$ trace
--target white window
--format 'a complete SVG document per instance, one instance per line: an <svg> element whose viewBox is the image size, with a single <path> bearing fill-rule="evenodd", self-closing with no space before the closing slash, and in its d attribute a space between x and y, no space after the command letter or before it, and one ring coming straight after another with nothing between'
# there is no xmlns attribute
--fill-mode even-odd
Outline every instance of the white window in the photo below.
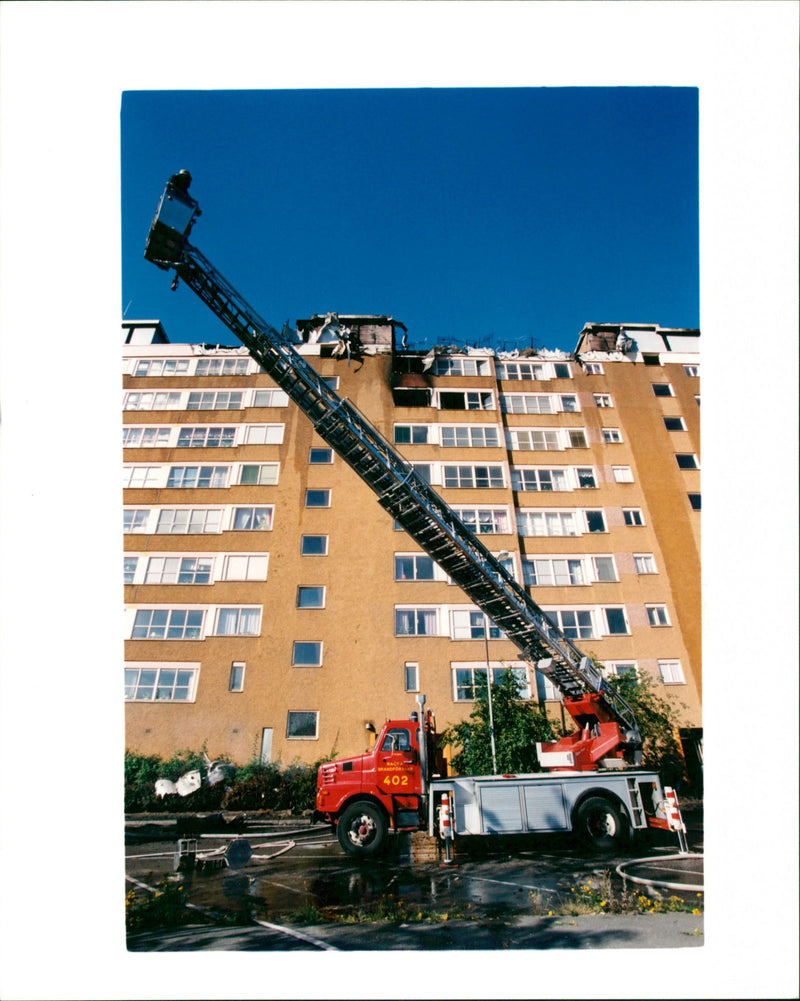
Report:
<svg viewBox="0 0 800 1001"><path fill-rule="evenodd" d="M543 380L547 377L545 364L529 362L506 362L497 364L497 378L504 380L524 380L528 381L537 380Z"/></svg>
<svg viewBox="0 0 800 1001"><path fill-rule="evenodd" d="M245 444L282 444L284 436L284 424L254 424L246 426L245 433Z"/></svg>
<svg viewBox="0 0 800 1001"><path fill-rule="evenodd" d="M326 508L330 507L331 499L331 491L328 489L307 489L305 496L305 508Z"/></svg>
<svg viewBox="0 0 800 1001"><path fill-rule="evenodd" d="M240 468L238 481L240 485L274 485L278 483L279 469L279 463L275 462L274 463L252 464L243 464Z"/></svg>
<svg viewBox="0 0 800 1001"><path fill-rule="evenodd" d="M609 635L628 635L630 632L624 608L620 607L612 607L608 608L604 608L603 612L606 624L606 630Z"/></svg>
<svg viewBox="0 0 800 1001"><path fill-rule="evenodd" d="M489 359L483 358L445 357L437 357L434 361L433 374L443 376L487 376L491 374Z"/></svg>
<svg viewBox="0 0 800 1001"><path fill-rule="evenodd" d="M618 579L614 559L610 556L593 556L591 558L594 580L597 582L616 582Z"/></svg>
<svg viewBox="0 0 800 1001"><path fill-rule="evenodd" d="M418 476L426 483L430 484L432 481L433 470L434 468L432 463L411 462L410 464Z"/></svg>
<svg viewBox="0 0 800 1001"><path fill-rule="evenodd" d="M395 608L395 636L434 636L439 635L438 626L438 616L436 608Z"/></svg>
<svg viewBox="0 0 800 1001"><path fill-rule="evenodd" d="M194 557L153 557L148 559L144 580L144 584L212 584L212 558Z"/></svg>
<svg viewBox="0 0 800 1001"><path fill-rule="evenodd" d="M634 481L631 468L627 466L612 466L612 472L614 481L620 483L628 483Z"/></svg>
<svg viewBox="0 0 800 1001"><path fill-rule="evenodd" d="M594 402L596 407L601 408L613 408L613 401L611 395L607 394L594 394Z"/></svg>
<svg viewBox="0 0 800 1001"><path fill-rule="evenodd" d="M567 469L561 468L528 467L512 469L511 473L512 489L519 492L530 491L565 491L569 489L567 474Z"/></svg>
<svg viewBox="0 0 800 1001"><path fill-rule="evenodd" d="M241 409L243 405L243 392L221 391L217 392L209 391L190 392L186 406L186 410L226 410Z"/></svg>
<svg viewBox="0 0 800 1001"><path fill-rule="evenodd" d="M585 429L567 429L568 443L568 447L579 448L588 448Z"/></svg>
<svg viewBox="0 0 800 1001"><path fill-rule="evenodd" d="M471 390L442 390L435 390L435 397L439 409L444 410L495 410L495 396L491 391Z"/></svg>
<svg viewBox="0 0 800 1001"><path fill-rule="evenodd" d="M441 426L440 431L440 439L442 447L496 447L500 445L498 429L494 426L486 427L470 425L456 425L454 426Z"/></svg>
<svg viewBox="0 0 800 1001"><path fill-rule="evenodd" d="M123 531L126 534L139 533L146 533L150 514L149 509L125 509L123 512Z"/></svg>
<svg viewBox="0 0 800 1001"><path fill-rule="evenodd" d="M680 662L677 660L659 660L658 665L661 679L664 684L686 684L685 679Z"/></svg>
<svg viewBox="0 0 800 1001"><path fill-rule="evenodd" d="M657 572L654 557L650 554L639 554L634 556L635 569L637 574L653 574Z"/></svg>
<svg viewBox="0 0 800 1001"><path fill-rule="evenodd" d="M232 662L229 680L229 692L242 692L244 689L244 684L245 670L246 666L245 662Z"/></svg>
<svg viewBox="0 0 800 1001"><path fill-rule="evenodd" d="M177 508L179 509L162 509L159 514L156 530L156 534L215 534L221 531L221 509Z"/></svg>
<svg viewBox="0 0 800 1001"><path fill-rule="evenodd" d="M699 462L697 457L695 454L687 453L679 453L675 455L677 464L680 469L699 469Z"/></svg>
<svg viewBox="0 0 800 1001"><path fill-rule="evenodd" d="M479 535L488 534L506 534L511 531L508 510L504 508L457 508L456 512L466 527L474 533Z"/></svg>
<svg viewBox="0 0 800 1001"><path fill-rule="evenodd" d="M502 465L444 465L442 469L443 475L443 486L450 488L504 488L505 482Z"/></svg>
<svg viewBox="0 0 800 1001"><path fill-rule="evenodd" d="M134 622L130 639L141 639L197 640L202 638L202 634L205 611L201 609L153 609L142 608L135 612Z"/></svg>
<svg viewBox="0 0 800 1001"><path fill-rule="evenodd" d="M180 663L127 662L124 669L125 693L125 701L156 701L189 702L194 700L199 669L199 665L188 665Z"/></svg>
<svg viewBox="0 0 800 1001"><path fill-rule="evenodd" d="M248 375L249 363L249 358L201 358L197 360L195 372L195 376L238 375Z"/></svg>
<svg viewBox="0 0 800 1001"><path fill-rule="evenodd" d="M297 588L296 601L296 607L301 608L320 609L325 607L325 586L300 586Z"/></svg>
<svg viewBox="0 0 800 1001"><path fill-rule="evenodd" d="M293 645L292 666L310 666L314 667L322 665L322 643L315 641L294 641Z"/></svg>
<svg viewBox="0 0 800 1001"><path fill-rule="evenodd" d="M523 577L525 585L533 587L540 586L573 586L582 585L587 583L582 559L523 559Z"/></svg>
<svg viewBox="0 0 800 1001"><path fill-rule="evenodd" d="M253 394L253 406L262 408L279 407L288 407L288 397L286 393L278 388L273 389L263 389L255 390Z"/></svg>
<svg viewBox="0 0 800 1001"><path fill-rule="evenodd" d="M654 627L662 627L670 625L667 610L665 605L648 605L646 608L649 624Z"/></svg>
<svg viewBox="0 0 800 1001"><path fill-rule="evenodd" d="M628 526L640 526L644 525L643 515L641 509L623 509L624 524Z"/></svg>
<svg viewBox="0 0 800 1001"><path fill-rule="evenodd" d="M141 359L136 364L132 375L138 377L147 377L180 375L188 373L189 359Z"/></svg>
<svg viewBox="0 0 800 1001"><path fill-rule="evenodd" d="M690 377L699 377L699 365L685 365L683 366L685 374Z"/></svg>
<svg viewBox="0 0 800 1001"><path fill-rule="evenodd" d="M637 677L637 666L636 662L625 661L621 662L611 661L613 662L604 662L602 666L604 674L608 676L625 677L623 676Z"/></svg>
<svg viewBox="0 0 800 1001"><path fill-rule="evenodd" d="M170 430L169 426L146 427L141 425L129 425L123 428L123 448L144 447L164 447L169 444L170 436Z"/></svg>
<svg viewBox="0 0 800 1001"><path fill-rule="evenodd" d="M509 448L516 450L529 450L533 451L546 450L560 450L565 447L559 429L546 430L540 429L511 429L507 431Z"/></svg>
<svg viewBox="0 0 800 1001"><path fill-rule="evenodd" d="M324 447L311 447L309 450L309 464L333 464L333 449Z"/></svg>
<svg viewBox="0 0 800 1001"><path fill-rule="evenodd" d="M231 447L235 445L236 427L215 425L216 426L186 426L179 429L177 447L200 447L204 448L219 447Z"/></svg>
<svg viewBox="0 0 800 1001"><path fill-rule="evenodd" d="M595 631L591 609L554 609L545 611L546 616L568 639L581 640L595 638Z"/></svg>
<svg viewBox="0 0 800 1001"><path fill-rule="evenodd" d="M436 565L431 557L423 554L394 554L394 580L399 581L429 581L435 579Z"/></svg>
<svg viewBox="0 0 800 1001"><path fill-rule="evenodd" d="M584 373L588 375L603 375L604 372L602 364L594 362L586 362L583 367Z"/></svg>
<svg viewBox="0 0 800 1001"><path fill-rule="evenodd" d="M564 412L570 412L572 413L579 412L580 408L578 404L578 400L577 396L569 394L571 395L562 395L558 397L561 406L560 409Z"/></svg>
<svg viewBox="0 0 800 1001"><path fill-rule="evenodd" d="M603 533L607 531L604 514L602 510L586 510L584 514L587 530L591 533Z"/></svg>
<svg viewBox="0 0 800 1001"><path fill-rule="evenodd" d="M418 663L414 662L405 662L404 667L404 690L407 692L419 692L419 672Z"/></svg>
<svg viewBox="0 0 800 1001"><path fill-rule="evenodd" d="M138 564L138 557L133 557L125 555L124 558L124 584L133 584L135 577Z"/></svg>
<svg viewBox="0 0 800 1001"><path fill-rule="evenodd" d="M549 415L556 413L555 398L550 394L500 394L501 411L508 413L539 414Z"/></svg>
<svg viewBox="0 0 800 1001"><path fill-rule="evenodd" d="M317 739L318 733L318 725L319 711L293 711L289 710L287 714L287 728L286 735L288 739Z"/></svg>
<svg viewBox="0 0 800 1001"><path fill-rule="evenodd" d="M156 487L163 484L162 466L138 466L127 466L123 467L123 488L135 488Z"/></svg>
<svg viewBox="0 0 800 1001"><path fill-rule="evenodd" d="M228 486L229 466L174 466L169 469L167 488L224 488Z"/></svg>
<svg viewBox="0 0 800 1001"><path fill-rule="evenodd" d="M486 629L487 619L482 611L466 610L451 610L450 614L451 626L451 639L455 640L474 639L486 639ZM488 619L488 639L499 639L503 637L501 630Z"/></svg>
<svg viewBox="0 0 800 1001"><path fill-rule="evenodd" d="M180 409L182 396L181 392L137 393L132 392L125 394L123 402L123 409L129 411L162 410L171 410Z"/></svg>
<svg viewBox="0 0 800 1001"><path fill-rule="evenodd" d="M327 556L328 550L328 535L304 535L301 539L301 555L320 556Z"/></svg>
<svg viewBox="0 0 800 1001"><path fill-rule="evenodd" d="M268 569L268 554L232 554L225 557L223 564L222 580L266 580Z"/></svg>
<svg viewBox="0 0 800 1001"><path fill-rule="evenodd" d="M655 397L672 397L674 394L672 387L669 383L657 383L651 384Z"/></svg>
<svg viewBox="0 0 800 1001"><path fill-rule="evenodd" d="M578 482L578 488L585 489L597 488L597 483L594 469L590 467L577 467L576 471Z"/></svg>
<svg viewBox="0 0 800 1001"><path fill-rule="evenodd" d="M394 442L397 444L427 444L430 439L430 426L423 424L398 424L394 426Z"/></svg>
<svg viewBox="0 0 800 1001"><path fill-rule="evenodd" d="M476 700L487 688L487 663L455 662L451 664L454 701L459 702ZM531 690L529 685L527 668L520 663L505 664L507 663L490 662L492 684L496 685L500 683L508 671L517 678L520 684L520 698L527 700L531 699Z"/></svg>
<svg viewBox="0 0 800 1001"><path fill-rule="evenodd" d="M579 535L575 511L517 511L517 526L519 534L523 536L574 536Z"/></svg>
<svg viewBox="0 0 800 1001"><path fill-rule="evenodd" d="M612 428L604 427L602 430L602 436L605 443L622 443L622 436L619 428Z"/></svg>
<svg viewBox="0 0 800 1001"><path fill-rule="evenodd" d="M220 636L256 636L260 634L262 607L228 607L218 609L214 634Z"/></svg>
<svg viewBox="0 0 800 1001"><path fill-rule="evenodd" d="M272 530L273 509L272 505L262 507L240 507L234 508L231 528L235 531L268 531Z"/></svg>

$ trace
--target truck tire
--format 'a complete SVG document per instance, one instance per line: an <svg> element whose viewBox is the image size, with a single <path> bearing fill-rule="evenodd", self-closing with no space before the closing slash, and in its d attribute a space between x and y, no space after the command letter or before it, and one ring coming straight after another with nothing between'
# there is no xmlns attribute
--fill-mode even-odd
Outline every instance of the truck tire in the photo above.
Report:
<svg viewBox="0 0 800 1001"><path fill-rule="evenodd" d="M375 855L383 845L388 827L385 815L379 807L369 802L362 801L350 804L342 813L337 824L337 837L341 847L347 854L360 857Z"/></svg>
<svg viewBox="0 0 800 1001"><path fill-rule="evenodd" d="M622 848L628 843L630 835L629 823L622 809L616 804L602 796L590 796L579 804L574 819L573 832L586 846L596 851L609 851Z"/></svg>

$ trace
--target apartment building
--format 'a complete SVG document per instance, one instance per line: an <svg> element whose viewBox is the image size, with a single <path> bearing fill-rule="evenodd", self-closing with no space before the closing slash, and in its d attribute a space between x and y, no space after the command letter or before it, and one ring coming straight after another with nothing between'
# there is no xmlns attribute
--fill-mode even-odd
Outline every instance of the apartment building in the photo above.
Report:
<svg viewBox="0 0 800 1001"><path fill-rule="evenodd" d="M358 754L369 746L367 727L413 711L416 693L424 692L441 728L470 715L479 678L516 671L527 695L560 716L559 694L540 673L519 660L516 649L385 512L370 489L315 433L308 419L241 348L170 343L158 320L123 323L124 562L126 743L132 751L163 754L204 745L213 757L311 762L326 754ZM403 348L403 325L389 317L338 317L328 314L297 323L298 349L339 394L350 399L432 485L582 651L601 661L609 674L637 671L653 678L682 710L687 747L698 748L701 707L699 331L666 329L653 324L586 324L572 353L438 348L426 354Z"/></svg>

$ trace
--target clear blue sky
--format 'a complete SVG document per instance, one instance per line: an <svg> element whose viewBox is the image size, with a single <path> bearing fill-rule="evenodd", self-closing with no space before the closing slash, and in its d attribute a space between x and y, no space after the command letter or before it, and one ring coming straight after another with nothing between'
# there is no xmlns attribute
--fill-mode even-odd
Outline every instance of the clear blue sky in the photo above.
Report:
<svg viewBox="0 0 800 1001"><path fill-rule="evenodd" d="M172 172L185 167L193 174L192 192L204 210L191 239L250 303L273 326L322 312L390 314L408 326L410 348L440 343L572 349L586 321L654 322L673 327L699 327L698 164L698 100L695 88L645 88L578 88L125 92L122 103L122 309L128 319L161 318L170 340L233 343L234 339L188 288L170 293L170 277L142 259L144 241L164 183Z"/></svg>

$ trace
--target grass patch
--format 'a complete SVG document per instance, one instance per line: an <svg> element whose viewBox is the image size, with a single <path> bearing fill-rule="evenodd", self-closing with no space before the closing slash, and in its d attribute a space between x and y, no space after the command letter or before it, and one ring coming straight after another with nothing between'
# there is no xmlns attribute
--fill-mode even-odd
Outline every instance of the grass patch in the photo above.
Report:
<svg viewBox="0 0 800 1001"><path fill-rule="evenodd" d="M297 924L353 924L373 922L384 922L398 925L407 924L436 924L458 919L467 920L477 920L477 916L472 914L470 903L461 908L433 908L411 904L391 896L385 896L369 905L360 905L320 907L309 905L287 916L285 920Z"/></svg>
<svg viewBox="0 0 800 1001"><path fill-rule="evenodd" d="M139 894L133 889L128 892L125 899L125 909L126 929L130 932L173 927L177 927L190 921L190 916L187 906L187 896L183 885L165 878L158 885L153 893L147 892Z"/></svg>
<svg viewBox="0 0 800 1001"><path fill-rule="evenodd" d="M597 881L589 880L575 887L571 887L569 897L545 900L541 893L531 893L530 897L533 914L543 916L571 916L595 914L628 914L687 913L698 915L703 914L703 893L697 893L693 899L687 899L673 895L666 897L659 894L651 896L639 890L617 890L612 885L610 872L605 871Z"/></svg>

